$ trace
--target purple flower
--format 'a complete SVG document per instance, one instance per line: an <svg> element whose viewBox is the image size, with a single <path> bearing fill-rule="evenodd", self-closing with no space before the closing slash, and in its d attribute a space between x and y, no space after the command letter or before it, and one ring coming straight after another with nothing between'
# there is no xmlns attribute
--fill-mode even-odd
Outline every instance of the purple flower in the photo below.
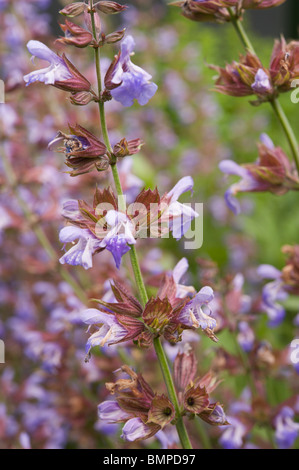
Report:
<svg viewBox="0 0 299 470"><path fill-rule="evenodd" d="M292 447L299 434L299 423L295 423L293 420L294 415L294 411L288 406L284 406L276 417L275 420L275 427L276 429L275 434L275 438L277 443L280 448L285 449Z"/></svg>
<svg viewBox="0 0 299 470"><path fill-rule="evenodd" d="M242 447L243 443L243 439L246 433L246 429L244 425L238 419L228 416L228 420L230 424L229 426L224 426L224 431L221 436L219 441L223 448L228 449L238 449Z"/></svg>
<svg viewBox="0 0 299 470"><path fill-rule="evenodd" d="M72 226L66 226L60 231L59 238L61 242L65 244L73 242L78 240L77 244L76 244L62 256L59 260L61 264L68 264L74 266L81 265L84 269L88 269L92 267L92 256L96 250L100 248L101 240L97 239L88 229L83 229L78 227Z"/></svg>
<svg viewBox="0 0 299 470"><path fill-rule="evenodd" d="M212 424L212 423L215 425L223 425L227 424L227 417L221 405L217 404L210 415L209 416L209 423Z"/></svg>
<svg viewBox="0 0 299 470"><path fill-rule="evenodd" d="M195 290L193 286L186 286L180 283L181 280L188 270L189 266L188 260L186 258L182 258L173 269L172 275L177 288L176 293L176 297L179 298L183 298L187 296L189 294L194 294Z"/></svg>
<svg viewBox="0 0 299 470"><path fill-rule="evenodd" d="M226 191L225 195L225 199L228 207L237 215L241 212L240 204L235 197L238 192L244 192L257 190L261 186L257 182L253 177L249 170L248 170L235 162L231 160L222 160L219 165L219 169L224 173L236 175L241 177L240 181L234 184Z"/></svg>
<svg viewBox="0 0 299 470"><path fill-rule="evenodd" d="M161 444L161 448L164 449L170 449L175 445L179 444L179 437L176 430L175 426L168 426L162 430L158 431L155 436L160 442Z"/></svg>
<svg viewBox="0 0 299 470"><path fill-rule="evenodd" d="M255 338L253 330L250 327L247 322L243 321L241 322L240 322L238 326L239 328L239 333L237 337L238 342L244 351L248 353L252 350L254 343Z"/></svg>
<svg viewBox="0 0 299 470"><path fill-rule="evenodd" d="M130 56L132 55L135 44L134 40L132 36L127 36L122 42L120 55L115 65L111 81L115 85L121 84L110 92L115 100L120 102L123 106L128 107L133 105L135 98L140 105L146 105L156 92L158 87L155 83L150 82L152 76L141 68L132 63Z"/></svg>
<svg viewBox="0 0 299 470"><path fill-rule="evenodd" d="M109 400L110 401L105 401L98 406L98 415L100 419L105 421L109 424L120 422L121 422L130 418L130 415L120 408L120 407L117 401Z"/></svg>
<svg viewBox="0 0 299 470"><path fill-rule="evenodd" d="M32 40L28 42L27 47L29 51L33 57L37 57L50 63L49 67L32 72L24 76L24 80L27 86L32 83L38 81L45 83L47 85L54 85L56 81L63 81L72 78L72 75L69 70L64 60L47 47L46 45L38 41Z"/></svg>
<svg viewBox="0 0 299 470"><path fill-rule="evenodd" d="M97 328L97 331L90 336L87 342L86 347L86 353L88 354L91 348L98 345L102 347L107 343L107 345L113 344L122 340L126 336L128 332L123 326L119 324L116 318L113 314L104 313L96 309L91 308L84 311L81 315L82 321L90 326L94 324Z"/></svg>
<svg viewBox="0 0 299 470"><path fill-rule="evenodd" d="M194 328L198 328L200 327L204 330L208 328L212 330L216 327L216 320L210 316L212 312L208 306L208 304L214 299L214 294L212 288L208 286L204 286L198 293L190 302L188 302L182 310L178 318L181 323L187 326ZM210 311L206 314L202 308L203 306Z"/></svg>
<svg viewBox="0 0 299 470"><path fill-rule="evenodd" d="M109 227L109 231L101 242L99 247L105 248L112 253L117 267L119 269L121 262L122 256L130 250L128 244L131 245L137 243L133 235L133 225L125 214L114 210L107 211L105 218Z"/></svg>
<svg viewBox="0 0 299 470"><path fill-rule="evenodd" d="M283 320L285 316L285 308L277 301L283 301L287 298L288 294L284 289L284 284L281 278L281 272L273 266L269 265L260 265L257 271L258 275L263 278L272 279L274 281L269 283L264 286L262 294L262 307L266 312L269 318L269 326L274 327L278 326Z"/></svg>
<svg viewBox="0 0 299 470"><path fill-rule="evenodd" d="M264 70L260 68L257 72L255 76L255 80L253 84L251 86L254 91L258 94L263 94L267 92L271 92L272 91L272 87L268 76Z"/></svg>
<svg viewBox="0 0 299 470"><path fill-rule="evenodd" d="M151 430L148 426L146 426L140 418L133 418L129 420L128 420L124 426L123 428L121 437L125 440L132 442L138 439L144 439L150 434Z"/></svg>
<svg viewBox="0 0 299 470"><path fill-rule="evenodd" d="M188 191L192 191L194 184L193 179L189 176L185 177L181 178L171 191L167 193L166 198L168 202L169 207L165 210L161 217L161 221L168 220L170 219L170 229L173 233L174 238L178 240L190 229L191 223L193 219L200 215L188 205L184 204L178 202L179 197L183 194Z"/></svg>
<svg viewBox="0 0 299 470"><path fill-rule="evenodd" d="M260 136L260 140L262 144L264 144L267 148L271 150L275 149L275 146L272 140L266 133L262 133Z"/></svg>

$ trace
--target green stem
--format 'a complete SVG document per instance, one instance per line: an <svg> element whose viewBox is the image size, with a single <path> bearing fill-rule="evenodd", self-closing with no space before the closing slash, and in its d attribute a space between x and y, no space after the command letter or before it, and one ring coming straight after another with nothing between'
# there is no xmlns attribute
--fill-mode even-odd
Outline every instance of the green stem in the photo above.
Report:
<svg viewBox="0 0 299 470"><path fill-rule="evenodd" d="M297 141L294 132L286 115L280 103L277 98L271 101L271 105L285 133L291 149L296 166L298 172L299 174L299 149Z"/></svg>
<svg viewBox="0 0 299 470"><path fill-rule="evenodd" d="M180 408L171 373L164 350L162 346L159 338L154 338L154 346L169 396L174 406L176 414L176 427L180 438L181 444L184 449L192 449L192 447L180 412ZM95 47L95 61L98 85L99 103L99 109L101 126L104 143L109 151L112 152L106 121L104 102L101 101L102 85L100 61L100 51L98 47ZM131 244L130 257L135 279L143 306L147 303L148 297L141 271L135 246ZM125 200L118 172L117 165L113 164L111 167L115 185L119 200L119 209L125 212L126 208ZM97 36L95 22L93 7L93 1L90 0L90 11L93 33L95 40L97 40Z"/></svg>
<svg viewBox="0 0 299 470"><path fill-rule="evenodd" d="M175 388L169 368L165 352L162 346L159 338L154 338L154 344L155 350L158 358L163 376L168 392L169 397L173 404L175 409L177 419L176 424L177 431L183 448L186 449L192 449L188 434L182 418L178 401Z"/></svg>
<svg viewBox="0 0 299 470"><path fill-rule="evenodd" d="M256 55L254 48L239 18L235 16L231 8L228 8L229 13L231 18L231 21L241 41L251 54Z"/></svg>
<svg viewBox="0 0 299 470"><path fill-rule="evenodd" d="M299 149L296 137L291 125L285 113L278 100L278 98L274 98L270 103L284 131L290 146L292 154L298 172L299 174ZM232 23L242 43L252 54L257 55L248 36L245 31L241 22L239 18L236 17L230 8L228 8L231 18Z"/></svg>
<svg viewBox="0 0 299 470"><path fill-rule="evenodd" d="M19 194L17 180L14 170L4 151L3 150L2 155L3 166L8 185L15 196L28 224L36 236L39 242L51 260L56 264L58 257L56 252L49 240L41 225L37 225L36 217L27 204ZM62 265L58 265L58 270L61 276L72 288L82 303L87 303L88 299L84 291L78 283Z"/></svg>

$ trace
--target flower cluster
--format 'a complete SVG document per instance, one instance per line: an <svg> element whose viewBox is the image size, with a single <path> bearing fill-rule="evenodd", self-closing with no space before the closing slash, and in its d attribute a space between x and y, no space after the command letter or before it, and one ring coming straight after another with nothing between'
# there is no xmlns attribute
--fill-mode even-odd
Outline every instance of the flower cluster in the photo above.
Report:
<svg viewBox="0 0 299 470"><path fill-rule="evenodd" d="M280 271L272 265L261 265L258 269L258 273L261 278L268 279L272 279L272 281L264 286L262 298L262 307L266 312L269 318L269 325L276 328L284 319L286 312L281 302L286 300L290 294L298 295L299 289L299 246L284 246L281 251L288 256L286 266Z"/></svg>
<svg viewBox="0 0 299 470"><path fill-rule="evenodd" d="M145 238L150 231L151 236L157 238L170 231L176 239L181 238L188 230L192 220L199 215L191 207L177 202L180 195L193 188L193 181L191 177L185 177L179 181L171 191L160 197L158 191L144 190L138 195L133 203L124 211L120 210L118 201L111 188L103 190L97 189L94 196L93 206L91 207L83 201L69 201L64 204L63 216L72 224L62 229L60 233L60 241L65 244L78 240L77 245L73 246L59 261L64 264L80 265L87 269L92 267L92 255L105 249L111 252L114 258L117 268L119 268L122 256L130 250L130 246L135 244L137 238ZM86 143L86 149L71 151L69 155L75 155L75 162L80 155L85 153L90 148L90 152L94 152ZM74 142L77 147L78 137L74 137L71 141L67 140L65 145L67 149L70 142ZM94 166L94 159L90 162ZM59 136L58 139L64 138L64 136ZM79 140L80 146L83 140Z"/></svg>
<svg viewBox="0 0 299 470"><path fill-rule="evenodd" d="M245 56L241 56L239 62L234 62L228 65L224 68L217 66L211 66L211 68L217 71L219 76L216 82L216 90L227 95L239 97L256 95L258 100L253 102L253 104L258 104L262 102L272 100L283 92L289 91L292 87L293 80L299 77L299 45L298 41L292 41L288 45L283 37L276 41L273 50L269 68L265 68L258 57L251 52L247 52Z"/></svg>
<svg viewBox="0 0 299 470"><path fill-rule="evenodd" d="M150 438L170 423L175 419L175 414L174 407L170 400L164 395L155 394L141 374L137 374L127 366L122 366L121 370L129 378L120 378L114 383L106 383L106 387L111 394L116 396L116 399L102 402L98 407L98 413L100 420L110 423L125 423L122 430L122 438L128 441L136 441Z"/></svg>
<svg viewBox="0 0 299 470"><path fill-rule="evenodd" d="M106 387L111 395L115 395L115 399L102 402L98 407L99 420L109 423L125 423L122 429L122 438L128 441L135 441L148 439L162 430L176 418L174 406L166 396L155 394L141 374L137 374L127 366L122 366L121 371L127 375L112 383L106 383ZM194 354L189 351L177 356L174 365L174 374L176 386L180 397L180 405L183 411L189 418L197 416L212 426L224 426L229 424L223 409L220 403L211 403L209 396L215 389L218 383L214 375L210 372L200 378L195 379L196 369L196 362Z"/></svg>
<svg viewBox="0 0 299 470"><path fill-rule="evenodd" d="M225 199L229 208L237 215L240 211L240 206L235 197L239 192L261 192L268 191L274 194L280 195L285 193L290 190L299 190L299 179L292 166L288 158L284 152L280 147L275 147L269 136L263 135L261 138L262 142L258 146L259 157L257 162L248 164L240 165L231 160L223 160L219 165L220 170L224 173L238 176L242 179L230 187L225 194Z"/></svg>
<svg viewBox="0 0 299 470"><path fill-rule="evenodd" d="M238 18L242 16L243 10L252 9L265 9L278 6L285 2L287 0L179 0L171 3L171 4L180 8L183 16L194 21L205 22L207 21L218 22L232 21L233 18ZM227 10L231 7L231 11Z"/></svg>
<svg viewBox="0 0 299 470"><path fill-rule="evenodd" d="M113 302L108 302L104 300L97 300L101 307L100 309L87 309L82 315L82 319L93 331L87 342L86 349L87 355L93 347L98 345L102 347L106 344L111 345L132 340L142 347L149 347L155 337L162 336L172 344L180 341L184 330L195 330L199 328L212 340L217 341L214 331L216 327L216 320L212 317L209 305L213 299L213 291L209 286L203 287L191 300L189 296L178 298L176 292L176 284L172 276L166 275L163 281L156 298L150 298L144 307L121 285L116 280L111 286L114 297Z"/></svg>

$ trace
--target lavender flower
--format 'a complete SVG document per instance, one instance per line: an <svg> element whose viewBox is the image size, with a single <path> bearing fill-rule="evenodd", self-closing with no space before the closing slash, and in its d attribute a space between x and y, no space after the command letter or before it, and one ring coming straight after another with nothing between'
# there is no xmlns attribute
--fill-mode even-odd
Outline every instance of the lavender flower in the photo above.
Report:
<svg viewBox="0 0 299 470"><path fill-rule="evenodd" d="M228 449L238 449L242 447L243 443L243 439L246 433L246 429L244 425L236 418L228 416L228 420L231 425L223 427L225 430L221 436L219 441L223 448Z"/></svg>
<svg viewBox="0 0 299 470"><path fill-rule="evenodd" d="M132 106L134 102L135 98L140 105L146 105L156 92L158 87L155 83L150 82L152 76L141 68L132 63L130 56L132 55L135 44L134 40L132 36L128 36L121 42L121 51L113 70L113 73L111 81L114 86L120 85L111 90L112 97L126 107Z"/></svg>
<svg viewBox="0 0 299 470"><path fill-rule="evenodd" d="M69 264L73 266L82 265L84 269L88 269L92 267L92 256L98 248L100 249L101 240L97 239L89 230L73 226L68 226L63 228L60 232L59 237L60 241L65 244L73 242L78 240L77 244L75 245L62 256L59 260L61 264Z"/></svg>
<svg viewBox="0 0 299 470"><path fill-rule="evenodd" d="M273 266L269 265L260 265L257 271L258 275L262 277L262 278L273 279L273 281L265 285L263 289L262 298L262 307L266 312L269 318L269 326L274 327L278 326L283 320L285 316L285 308L277 301L283 301L287 298L288 294L284 289L284 284L281 277L281 272Z"/></svg>
<svg viewBox="0 0 299 470"><path fill-rule="evenodd" d="M29 51L33 57L37 57L50 63L49 67L32 72L24 76L24 80L27 86L32 83L38 81L45 83L47 85L54 85L56 81L63 81L72 78L72 75L69 70L65 62L62 58L57 55L44 44L38 41L32 40L28 42L27 47Z"/></svg>
<svg viewBox="0 0 299 470"><path fill-rule="evenodd" d="M145 439L151 431L151 429L143 423L143 421L139 418L133 418L129 420L128 420L124 426L123 428L121 437L125 440L132 442L138 439Z"/></svg>
<svg viewBox="0 0 299 470"><path fill-rule="evenodd" d="M117 401L109 400L101 403L98 407L98 415L100 419L105 421L109 424L120 422L130 418L130 415L123 410L122 410Z"/></svg>
<svg viewBox="0 0 299 470"><path fill-rule="evenodd" d="M102 347L107 343L108 345L113 344L121 340L126 336L128 332L123 326L118 323L117 319L114 315L102 312L96 309L91 308L84 311L81 315L82 321L90 326L93 325L97 327L97 331L90 336L87 342L86 347L86 353L89 354L91 348L98 345Z"/></svg>
<svg viewBox="0 0 299 470"><path fill-rule="evenodd" d="M284 406L276 417L275 420L275 428L276 426L275 437L276 441L279 447L285 449L292 447L299 434L299 423L295 423L293 420L294 415L294 411L288 406Z"/></svg>
<svg viewBox="0 0 299 470"><path fill-rule="evenodd" d="M240 181L234 184L226 191L225 196L225 200L229 208L237 215L241 212L240 203L236 200L235 195L239 192L244 192L257 190L260 186L254 178L250 172L250 171L235 162L231 160L222 160L219 165L219 169L224 173L236 175L241 177Z"/></svg>
<svg viewBox="0 0 299 470"><path fill-rule="evenodd" d="M112 253L117 267L118 269L120 266L122 256L130 250L128 244L131 245L137 243L133 235L133 225L124 213L118 212L114 210L109 210L105 217L109 227L109 231L102 241L99 247L105 248Z"/></svg>
<svg viewBox="0 0 299 470"><path fill-rule="evenodd" d="M168 201L169 206L162 215L161 220L162 221L170 219L170 229L172 232L174 237L178 240L190 229L191 223L193 219L200 215L188 205L184 204L178 202L179 197L183 194L188 191L192 191L194 184L194 180L189 176L185 177L181 178L178 182L168 194L167 192L166 198Z"/></svg>
<svg viewBox="0 0 299 470"><path fill-rule="evenodd" d="M195 290L193 286L186 286L182 284L180 284L180 282L183 276L187 273L189 266L188 260L186 258L182 258L173 269L172 275L177 287L176 293L176 297L179 298L183 298L190 293L193 294L195 293Z"/></svg>
<svg viewBox="0 0 299 470"><path fill-rule="evenodd" d="M248 353L252 350L254 344L255 336L253 331L250 327L247 322L243 321L241 322L240 322L238 326L239 328L239 333L237 337L238 342L244 351Z"/></svg>
<svg viewBox="0 0 299 470"><path fill-rule="evenodd" d="M251 86L254 91L258 94L263 94L266 92L271 92L272 88L269 77L268 76L264 70L260 68L257 72L255 76L255 80L253 84Z"/></svg>
<svg viewBox="0 0 299 470"><path fill-rule="evenodd" d="M178 318L179 321L185 325L193 328L197 328L201 327L203 330L208 329L213 330L216 326L216 320L209 315L211 315L211 311L207 305L214 299L214 294L212 288L208 286L202 288L194 298L189 302L186 305L182 310ZM205 313L202 308L204 306L209 309L209 313Z"/></svg>

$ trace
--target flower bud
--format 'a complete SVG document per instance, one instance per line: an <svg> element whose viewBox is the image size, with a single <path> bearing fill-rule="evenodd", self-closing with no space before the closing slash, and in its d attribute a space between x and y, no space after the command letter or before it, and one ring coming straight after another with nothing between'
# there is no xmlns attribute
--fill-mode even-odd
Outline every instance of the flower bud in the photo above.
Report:
<svg viewBox="0 0 299 470"><path fill-rule="evenodd" d="M103 0L95 4L94 7L96 9L103 13L108 14L116 14L121 12L127 9L128 7L124 5L121 5L113 1L107 1Z"/></svg>
<svg viewBox="0 0 299 470"><path fill-rule="evenodd" d="M143 145L143 143L141 139L135 139L128 142L124 137L119 143L115 145L113 149L113 153L116 158L123 158L127 156L131 156L138 153Z"/></svg>
<svg viewBox="0 0 299 470"><path fill-rule="evenodd" d="M174 362L174 379L175 383L179 390L184 390L193 380L195 376L197 367L197 363L195 355L192 350L187 352L182 353L178 353L178 354Z"/></svg>
<svg viewBox="0 0 299 470"><path fill-rule="evenodd" d="M83 91L83 92L74 93L70 96L70 100L73 105L82 106L84 106L88 104L93 100L94 100L94 96L89 92L87 92Z"/></svg>
<svg viewBox="0 0 299 470"><path fill-rule="evenodd" d="M106 44L111 44L116 43L122 40L125 34L126 28L122 29L124 30L121 30L111 33L106 36L105 35L104 42Z"/></svg>
<svg viewBox="0 0 299 470"><path fill-rule="evenodd" d="M60 38L55 41L64 44L69 45L73 45L77 47L82 48L86 47L92 42L93 38L92 34L90 32L66 19L65 24L60 24L61 28L65 34L65 38Z"/></svg>
<svg viewBox="0 0 299 470"><path fill-rule="evenodd" d="M80 15L87 9L87 5L83 2L77 2L68 5L61 10L60 11L59 13L65 16L70 17L75 17Z"/></svg>
<svg viewBox="0 0 299 470"><path fill-rule="evenodd" d="M242 8L247 9L265 9L278 6L284 3L287 0L243 0L242 4Z"/></svg>

